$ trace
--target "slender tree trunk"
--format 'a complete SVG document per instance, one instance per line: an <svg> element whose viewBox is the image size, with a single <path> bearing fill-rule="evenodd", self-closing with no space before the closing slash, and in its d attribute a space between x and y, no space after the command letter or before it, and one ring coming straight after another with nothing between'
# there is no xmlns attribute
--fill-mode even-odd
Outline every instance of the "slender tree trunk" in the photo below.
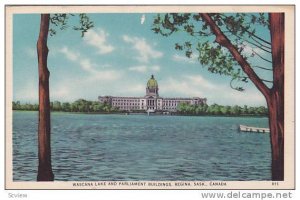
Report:
<svg viewBox="0 0 300 200"><path fill-rule="evenodd" d="M38 170L37 181L54 181L54 176L52 170L51 162L50 129L50 112L49 89L49 78L50 74L47 67L47 63L48 51L47 42L49 27L49 22L50 14L41 14L41 18L40 29L39 37L37 43L38 63L39 85L39 113L38 136L38 151L39 163Z"/></svg>
<svg viewBox="0 0 300 200"><path fill-rule="evenodd" d="M272 180L284 181L284 13L269 13L270 23L270 30L272 47L273 79L273 88L271 89L271 93L269 97L266 97L269 110L269 117L270 135L272 151Z"/></svg>

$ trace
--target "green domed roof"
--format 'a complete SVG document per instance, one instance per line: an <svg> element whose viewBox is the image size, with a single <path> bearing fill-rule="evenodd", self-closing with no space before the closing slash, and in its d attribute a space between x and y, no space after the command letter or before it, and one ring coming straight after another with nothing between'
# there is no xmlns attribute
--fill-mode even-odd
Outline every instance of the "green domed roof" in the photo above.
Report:
<svg viewBox="0 0 300 200"><path fill-rule="evenodd" d="M148 88L154 88L158 87L158 84L153 75L152 75L150 79L148 80L147 85Z"/></svg>

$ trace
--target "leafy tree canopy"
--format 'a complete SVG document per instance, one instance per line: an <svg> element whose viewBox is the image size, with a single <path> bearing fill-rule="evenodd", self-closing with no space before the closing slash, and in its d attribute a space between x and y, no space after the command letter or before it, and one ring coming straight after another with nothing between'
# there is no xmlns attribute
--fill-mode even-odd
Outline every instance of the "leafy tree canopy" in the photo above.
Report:
<svg viewBox="0 0 300 200"><path fill-rule="evenodd" d="M231 87L239 91L243 91L245 89L240 86L233 86L233 82L235 81L247 83L249 78L247 76L241 69L236 61L228 50L215 41L215 36L211 31L207 24L204 22L199 13L168 13L166 14L158 14L153 21L152 30L157 34L167 37L179 32L184 33L188 35L189 40L185 41L181 41L175 44L175 49L179 51L183 51L188 58L196 57L202 66L207 67L208 71L217 74L228 76L232 78L230 83ZM227 13L214 13L210 15L217 25L240 53L248 62L252 59L249 58L262 59L263 62L272 63L270 60L271 54L271 44L268 38L263 38L262 34L256 32L259 31L269 29L269 21L267 13L237 13L233 14ZM271 67L259 66L252 64L252 68L257 70L272 71ZM260 77L265 83L271 83L271 80L266 80Z"/></svg>
<svg viewBox="0 0 300 200"><path fill-rule="evenodd" d="M51 29L50 27L49 32L50 36L53 36L57 34L57 29L62 30L64 30L70 27L69 18L75 16L75 14L52 14L50 17ZM82 13L78 15L79 17L79 24L75 25L72 26L72 29L81 32L81 37L83 37L86 32L90 29L94 27L93 21L90 21L89 17L86 14Z"/></svg>

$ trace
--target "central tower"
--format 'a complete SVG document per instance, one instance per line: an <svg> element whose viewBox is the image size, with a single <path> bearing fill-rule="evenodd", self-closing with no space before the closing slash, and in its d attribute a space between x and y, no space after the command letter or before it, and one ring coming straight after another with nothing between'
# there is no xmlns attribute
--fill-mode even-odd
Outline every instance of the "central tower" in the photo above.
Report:
<svg viewBox="0 0 300 200"><path fill-rule="evenodd" d="M148 80L146 90L146 96L149 97L150 97L150 96L155 98L159 97L158 90L159 90L157 81L155 80L154 75L151 75L151 78Z"/></svg>

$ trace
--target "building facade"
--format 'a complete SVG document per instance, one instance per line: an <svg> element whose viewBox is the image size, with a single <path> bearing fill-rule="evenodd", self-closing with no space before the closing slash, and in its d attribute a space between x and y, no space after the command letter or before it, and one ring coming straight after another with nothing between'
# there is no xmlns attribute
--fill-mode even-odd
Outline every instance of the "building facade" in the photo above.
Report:
<svg viewBox="0 0 300 200"><path fill-rule="evenodd" d="M207 99L198 97L188 98L166 98L160 97L158 92L159 90L158 84L153 75L152 75L150 79L148 80L146 88L146 95L143 97L125 97L103 96L99 96L98 99L101 103L106 103L110 105L115 108L118 108L119 110L130 111L138 110L143 111L161 111L176 112L177 108L180 103L186 103L192 105L197 105L206 104Z"/></svg>

